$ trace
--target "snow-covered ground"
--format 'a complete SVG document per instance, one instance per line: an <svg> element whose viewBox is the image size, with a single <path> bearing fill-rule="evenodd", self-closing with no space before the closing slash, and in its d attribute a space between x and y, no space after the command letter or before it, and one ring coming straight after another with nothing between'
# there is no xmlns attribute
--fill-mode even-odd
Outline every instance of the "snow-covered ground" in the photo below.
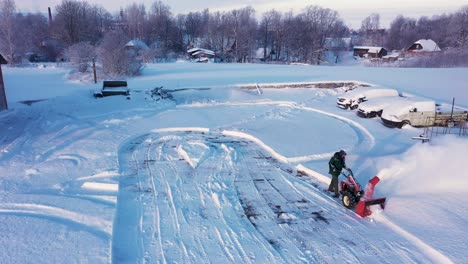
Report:
<svg viewBox="0 0 468 264"><path fill-rule="evenodd" d="M0 263L383 263L467 263L468 199L463 194L468 183L468 170L463 166L468 153L468 136L438 136L424 144L411 138L422 133L422 128L389 129L378 118L362 119L355 112L336 108L336 98L348 88L261 88L272 83L329 82L366 83L450 104L454 96L458 107L468 109L468 76L465 69L411 69L351 67L318 67L302 65L200 64L181 63L148 65L141 76L127 80L132 91L130 98L117 96L95 99L91 94L103 84L73 82L68 80L68 70L59 67L15 68L2 67L10 109L0 113ZM329 184L327 161L340 148L348 151L347 162L362 185L375 175L381 177L374 196L387 197L386 210L375 209L369 218L361 218L323 191ZM160 86L172 91L173 100L151 96L150 90ZM249 84L260 89L240 89L239 84Z"/></svg>

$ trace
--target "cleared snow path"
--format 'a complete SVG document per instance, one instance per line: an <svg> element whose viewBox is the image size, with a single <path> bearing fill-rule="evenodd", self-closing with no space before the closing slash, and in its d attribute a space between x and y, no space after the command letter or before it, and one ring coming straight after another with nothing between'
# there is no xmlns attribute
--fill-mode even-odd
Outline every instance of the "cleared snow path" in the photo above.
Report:
<svg viewBox="0 0 468 264"><path fill-rule="evenodd" d="M254 141L219 132L188 128L184 131L170 130L144 135L131 139L122 145L119 156L121 178L120 178L116 218L113 225L112 258L114 263L335 263L356 263L360 262L375 263L412 263L431 262L423 251L406 238L393 231L383 224L359 217L345 208L337 201L321 191L324 185L303 171L298 170L272 156Z"/></svg>

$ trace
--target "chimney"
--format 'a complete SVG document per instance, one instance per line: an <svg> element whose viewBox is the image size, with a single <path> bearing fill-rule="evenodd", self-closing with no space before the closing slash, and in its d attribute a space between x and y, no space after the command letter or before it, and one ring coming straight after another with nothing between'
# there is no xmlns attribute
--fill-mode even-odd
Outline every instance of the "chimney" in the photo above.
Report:
<svg viewBox="0 0 468 264"><path fill-rule="evenodd" d="M49 25L51 25L52 21L52 16L51 9L52 8L48 7L48 11L49 21Z"/></svg>

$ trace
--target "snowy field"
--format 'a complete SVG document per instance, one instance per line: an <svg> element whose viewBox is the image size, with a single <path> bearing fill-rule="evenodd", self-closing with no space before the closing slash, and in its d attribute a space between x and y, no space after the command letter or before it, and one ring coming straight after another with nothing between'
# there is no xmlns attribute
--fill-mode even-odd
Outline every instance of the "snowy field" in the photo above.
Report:
<svg viewBox="0 0 468 264"><path fill-rule="evenodd" d="M468 154L468 136L438 136L425 144L410 138L422 133L422 128L391 129L383 126L379 118L365 119L358 117L355 112L336 107L336 98L353 84L394 89L449 105L455 96L457 108L468 108L468 76L465 69L411 69L354 67L329 67L239 64L196 64L180 63L147 65L142 76L128 79L131 97L117 96L95 99L91 94L103 84L69 81L68 69L57 67L3 68L9 110L0 113L0 263L468 263L468 199L464 194L468 185L468 169L463 166ZM348 151L347 162L362 185L377 174L382 180L376 187L375 197L388 197L385 210L375 209L370 217L362 219L324 191L330 180L327 163L332 154L341 149ZM269 83L349 83L339 88L261 88ZM151 89L162 86L171 91L172 100L150 95ZM246 90L238 87L257 84L261 89Z"/></svg>

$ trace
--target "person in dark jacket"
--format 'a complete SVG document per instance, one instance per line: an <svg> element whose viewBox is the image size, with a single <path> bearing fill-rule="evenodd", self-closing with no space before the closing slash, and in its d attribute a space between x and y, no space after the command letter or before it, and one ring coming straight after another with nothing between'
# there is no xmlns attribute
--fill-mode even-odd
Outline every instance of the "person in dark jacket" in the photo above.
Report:
<svg viewBox="0 0 468 264"><path fill-rule="evenodd" d="M348 170L350 169L346 166L345 159L345 158L347 154L344 150L340 150L339 152L334 153L329 162L329 174L333 175L332 176L332 179L328 189L329 192L333 192L335 193L334 197L339 197L338 180L338 178L343 168L344 169Z"/></svg>

